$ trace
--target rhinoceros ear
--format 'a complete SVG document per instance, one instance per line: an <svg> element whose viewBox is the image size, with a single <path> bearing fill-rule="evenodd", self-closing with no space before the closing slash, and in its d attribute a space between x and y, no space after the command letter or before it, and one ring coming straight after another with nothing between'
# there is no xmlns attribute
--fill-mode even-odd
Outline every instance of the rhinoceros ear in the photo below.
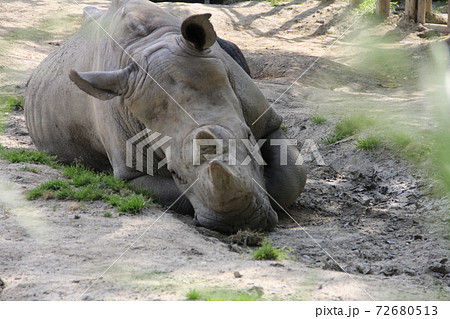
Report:
<svg viewBox="0 0 450 319"><path fill-rule="evenodd" d="M216 34L212 25L209 20L212 15L208 13L206 14L194 15L189 17L183 21L181 28L182 35L184 39L193 44L198 51L202 51L208 48L213 45L216 40Z"/></svg>
<svg viewBox="0 0 450 319"><path fill-rule="evenodd" d="M91 72L78 72L74 70L70 70L69 76L70 80L76 84L81 90L101 100L108 100L127 92L128 88L128 79L135 66L132 64L126 68L113 71Z"/></svg>

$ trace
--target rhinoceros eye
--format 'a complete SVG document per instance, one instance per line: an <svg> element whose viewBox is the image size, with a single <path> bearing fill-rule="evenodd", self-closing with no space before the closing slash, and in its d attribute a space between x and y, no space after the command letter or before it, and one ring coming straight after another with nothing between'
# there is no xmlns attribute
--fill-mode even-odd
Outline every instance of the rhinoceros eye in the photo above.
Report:
<svg viewBox="0 0 450 319"><path fill-rule="evenodd" d="M248 125L242 124L242 128L244 133L244 136L249 140L253 139L252 138L252 133L251 129L247 126Z"/></svg>
<svg viewBox="0 0 450 319"><path fill-rule="evenodd" d="M187 184L187 181L179 175L174 171L172 171L173 177L174 177L178 180L180 184Z"/></svg>

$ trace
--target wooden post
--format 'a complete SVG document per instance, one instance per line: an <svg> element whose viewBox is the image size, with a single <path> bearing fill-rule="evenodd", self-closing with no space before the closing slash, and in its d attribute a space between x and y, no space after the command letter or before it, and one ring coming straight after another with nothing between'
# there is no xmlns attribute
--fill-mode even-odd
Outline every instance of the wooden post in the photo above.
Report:
<svg viewBox="0 0 450 319"><path fill-rule="evenodd" d="M417 0L405 0L405 13L409 18L414 20L415 21L416 21L417 15Z"/></svg>
<svg viewBox="0 0 450 319"><path fill-rule="evenodd" d="M432 11L432 0L427 0L426 10L426 14L430 14Z"/></svg>
<svg viewBox="0 0 450 319"><path fill-rule="evenodd" d="M447 24L447 28L450 32L450 1L448 1L448 19Z"/></svg>
<svg viewBox="0 0 450 319"><path fill-rule="evenodd" d="M390 12L390 0L377 0L376 5L376 13L378 16L385 17L389 16Z"/></svg>
<svg viewBox="0 0 450 319"><path fill-rule="evenodd" d="M426 22L425 19L426 14L427 0L418 0L417 3L418 4L417 9L417 18L416 22L418 23L422 23L422 24Z"/></svg>

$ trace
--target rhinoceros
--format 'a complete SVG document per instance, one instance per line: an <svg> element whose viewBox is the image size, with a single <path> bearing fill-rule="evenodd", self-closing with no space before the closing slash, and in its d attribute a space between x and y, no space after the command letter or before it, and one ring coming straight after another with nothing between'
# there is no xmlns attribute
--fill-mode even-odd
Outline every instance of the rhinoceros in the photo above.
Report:
<svg viewBox="0 0 450 319"><path fill-rule="evenodd" d="M249 76L217 42L216 34L209 20L210 14L193 15L182 21L146 0L114 0L106 11L90 7L84 9L84 20L80 29L37 67L28 81L24 105L27 127L37 148L57 156L63 162L72 163L75 159L95 170L108 171L134 185L152 190L155 198L175 212L191 213L198 225L223 232L234 232L240 229L272 230L278 221L278 213L295 201L303 190L306 180L305 166L296 164L299 153L295 146L290 145L284 147L272 142L287 138L281 128L282 118L271 108L261 92ZM151 175L127 164L126 143L145 129L170 137L170 161ZM217 145L204 147L200 162L195 164L191 155L195 140L223 140L222 156L217 151ZM167 149L161 147L155 151L154 161L160 163ZM251 145L263 145L253 149L239 140L251 141ZM253 159L259 156L263 159L265 165ZM232 155L237 163L225 160ZM252 160L243 164L250 154Z"/></svg>

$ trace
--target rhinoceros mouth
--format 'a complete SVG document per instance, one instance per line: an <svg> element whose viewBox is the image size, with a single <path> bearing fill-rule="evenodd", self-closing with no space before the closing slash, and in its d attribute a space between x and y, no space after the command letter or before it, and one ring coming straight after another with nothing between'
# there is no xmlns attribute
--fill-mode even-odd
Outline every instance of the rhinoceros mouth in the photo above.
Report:
<svg viewBox="0 0 450 319"><path fill-rule="evenodd" d="M226 214L219 213L209 209L199 209L195 214L195 219L201 226L222 232L234 233L240 230L250 229L255 230L270 231L275 227L278 221L278 216L271 206L272 205L263 202L254 207L255 202L252 201L252 203L239 211L233 212Z"/></svg>

